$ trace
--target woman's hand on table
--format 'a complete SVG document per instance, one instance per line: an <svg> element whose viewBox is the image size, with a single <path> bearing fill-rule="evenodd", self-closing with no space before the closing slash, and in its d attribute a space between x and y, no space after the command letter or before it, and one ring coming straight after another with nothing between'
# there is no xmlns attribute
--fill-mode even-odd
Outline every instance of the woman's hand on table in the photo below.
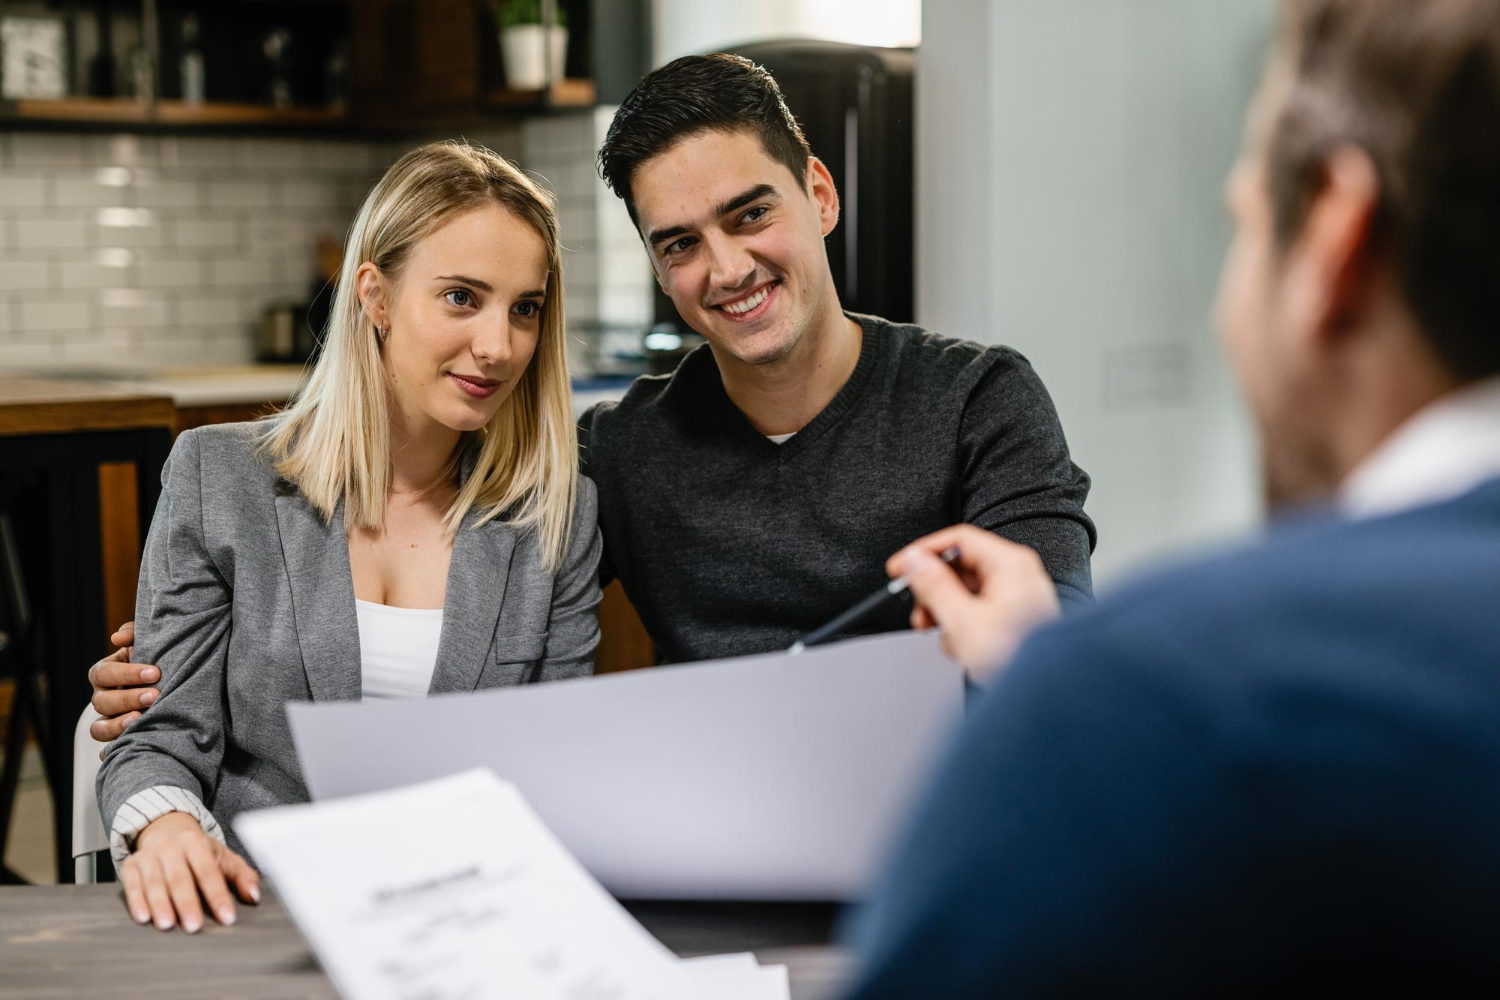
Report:
<svg viewBox="0 0 1500 1000"><path fill-rule="evenodd" d="M240 856L204 832L197 820L183 812L170 812L153 821L137 836L135 850L125 861L119 872L129 913L138 924L153 922L158 929L169 930L179 923L187 933L196 933L205 924L204 907L223 925L232 925L236 918L234 895L250 904L259 903L259 874Z"/></svg>

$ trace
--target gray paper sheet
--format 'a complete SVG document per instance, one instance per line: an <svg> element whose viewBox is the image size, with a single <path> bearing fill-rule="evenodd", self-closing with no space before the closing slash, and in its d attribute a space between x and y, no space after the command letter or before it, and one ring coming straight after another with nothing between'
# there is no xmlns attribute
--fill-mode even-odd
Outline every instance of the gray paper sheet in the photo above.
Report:
<svg viewBox="0 0 1500 1000"><path fill-rule="evenodd" d="M514 783L564 845L617 897L648 899L849 900L861 897L920 784L963 715L962 672L942 656L935 634L900 633L820 647L794 657L779 653L546 684L410 700L290 704L287 709L307 786L315 799L379 791L483 766Z"/></svg>

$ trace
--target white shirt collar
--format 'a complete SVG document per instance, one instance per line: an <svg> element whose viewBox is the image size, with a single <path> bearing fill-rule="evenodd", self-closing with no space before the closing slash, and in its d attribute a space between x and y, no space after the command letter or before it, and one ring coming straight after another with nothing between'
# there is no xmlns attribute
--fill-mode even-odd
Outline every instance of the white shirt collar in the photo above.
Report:
<svg viewBox="0 0 1500 1000"><path fill-rule="evenodd" d="M1460 389L1433 402L1406 421L1347 477L1339 489L1338 506L1346 516L1356 519L1375 517L1453 499L1500 475L1500 376Z"/></svg>

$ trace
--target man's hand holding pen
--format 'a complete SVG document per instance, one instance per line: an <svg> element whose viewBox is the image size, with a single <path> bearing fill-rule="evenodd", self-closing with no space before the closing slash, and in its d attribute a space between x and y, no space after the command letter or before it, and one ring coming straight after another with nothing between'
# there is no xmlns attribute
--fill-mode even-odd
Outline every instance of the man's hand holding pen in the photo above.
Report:
<svg viewBox="0 0 1500 1000"><path fill-rule="evenodd" d="M990 532L968 525L957 525L924 537L899 551L889 559L885 567L891 578L906 577L915 602L911 623L915 629L941 628L945 653L963 666L974 682L983 683L1003 666L1032 629L1056 618L1060 612L1056 588L1035 549L1003 539ZM954 547L960 551L950 567L939 556Z"/></svg>

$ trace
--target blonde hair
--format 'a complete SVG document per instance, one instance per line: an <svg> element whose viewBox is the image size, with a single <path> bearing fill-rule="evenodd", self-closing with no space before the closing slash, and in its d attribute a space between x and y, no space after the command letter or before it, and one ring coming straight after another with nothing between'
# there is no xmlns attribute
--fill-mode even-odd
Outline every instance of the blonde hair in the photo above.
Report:
<svg viewBox="0 0 1500 1000"><path fill-rule="evenodd" d="M282 476L294 483L328 521L343 500L345 525L381 531L391 482L389 404L377 328L364 314L356 290L356 273L364 262L373 262L390 282L399 283L403 266L417 243L459 215L491 203L502 206L533 227L547 246L548 274L535 354L518 384L485 427L465 435L447 470L456 475L465 446L472 448L474 464L445 515L444 528L454 534L472 509L480 513L475 526L506 514L510 523L536 532L545 568L554 572L566 554L577 492L577 443L566 357L557 219L551 196L493 151L464 142L443 141L414 148L393 165L369 193L351 227L319 358L294 400L270 421L261 447Z"/></svg>

